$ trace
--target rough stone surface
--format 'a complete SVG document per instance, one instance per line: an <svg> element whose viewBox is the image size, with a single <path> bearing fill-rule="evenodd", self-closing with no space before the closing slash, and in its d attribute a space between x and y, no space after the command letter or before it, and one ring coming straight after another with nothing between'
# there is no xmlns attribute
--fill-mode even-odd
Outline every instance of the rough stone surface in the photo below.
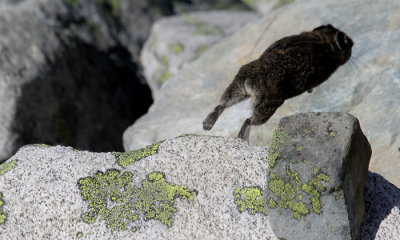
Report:
<svg viewBox="0 0 400 240"><path fill-rule="evenodd" d="M326 239L357 239L364 212L364 201L363 196L365 183L368 176L368 166L371 154L371 148L359 125L358 120L349 114L337 113L309 113L295 115L283 118L275 132L269 148L268 185L265 190L265 200L268 206L272 230L278 238L287 239L321 239L321 235Z"/></svg>
<svg viewBox="0 0 400 240"><path fill-rule="evenodd" d="M256 14L251 12L227 11L211 11L209 12L195 12L161 19L154 23L149 37L142 50L141 57L141 61L144 68L144 74L152 90L153 97L156 97L158 91L164 82L179 72L181 68L196 59L213 44L222 38L232 34L247 23L251 22L257 18Z"/></svg>
<svg viewBox="0 0 400 240"><path fill-rule="evenodd" d="M0 220L2 210L6 216L5 224L0 224L0 239L76 239L77 234L82 235L81 239L249 239L275 239L268 224L268 217L262 214L252 215L246 212L240 213L234 202L234 190L248 185L261 186L266 182L267 149L252 145L237 139L187 136L167 140L146 150L126 153L92 153L65 147L44 147L28 146L24 147L6 163L16 161L13 167L0 176L0 191L4 206L0 206ZM136 186L140 190L133 191L131 186ZM155 196L156 202L152 204L152 196ZM154 193L145 188L155 189ZM121 222L118 214L124 217Z"/></svg>
<svg viewBox="0 0 400 240"><path fill-rule="evenodd" d="M122 150L121 134L130 123L146 112L152 101L150 90L148 86L141 84L140 75L137 74L139 68L127 47L122 45L117 34L123 32L120 28L120 22L117 16L119 5L108 6L109 1L25 0L12 4L0 3L0 86L0 163L11 156L17 149L25 144L39 142L68 145L83 149L98 151Z"/></svg>
<svg viewBox="0 0 400 240"><path fill-rule="evenodd" d="M51 147L44 145L26 146L0 167L0 239L162 239L277 239L272 233L269 220L260 202L266 181L267 163L267 149L249 144L237 139L221 138L206 136L187 136L167 140L142 150L122 153L94 153L75 150L69 147ZM359 240L386 239L400 240L400 190L378 174L370 173L364 194L366 210ZM166 208L160 209L156 203L163 204ZM119 213L123 218L116 217ZM144 206L148 206L147 212Z"/></svg>
<svg viewBox="0 0 400 240"><path fill-rule="evenodd" d="M282 117L301 112L324 112L331 111L348 112L355 116L360 122L373 150L370 166L370 170L380 173L395 185L400 186L400 166L399 162L400 132L400 108L396 107L399 101L400 73L399 67L400 45L400 15L396 13L400 6L400 2L386 0L379 2L370 0L366 1L297 1L273 11L262 19L247 26L232 36L221 41L212 47L197 60L186 67L164 85L150 111L124 132L124 147L128 150L147 145L155 141L187 132L203 134L202 122L207 115L217 104L224 90L232 80L240 66L256 58L273 42L285 36L314 28L322 24L330 23L346 32L354 41L353 54L349 63L343 66L325 82L310 94L306 93L285 102L265 125L251 129L250 142L259 145L267 145L271 139L273 131ZM236 137L242 124L251 115L250 102L243 102L224 111L209 134Z"/></svg>

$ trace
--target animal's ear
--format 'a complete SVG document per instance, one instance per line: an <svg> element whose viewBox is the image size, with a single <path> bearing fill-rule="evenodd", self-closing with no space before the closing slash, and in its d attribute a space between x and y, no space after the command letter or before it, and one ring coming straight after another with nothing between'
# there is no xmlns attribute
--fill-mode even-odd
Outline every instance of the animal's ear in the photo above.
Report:
<svg viewBox="0 0 400 240"><path fill-rule="evenodd" d="M348 44L348 39L343 32L339 31L337 32L336 32L335 36L335 40L336 44L341 51L343 52L346 47Z"/></svg>
<svg viewBox="0 0 400 240"><path fill-rule="evenodd" d="M318 31L323 29L327 27L324 25L322 25L318 27L313 29L313 31Z"/></svg>

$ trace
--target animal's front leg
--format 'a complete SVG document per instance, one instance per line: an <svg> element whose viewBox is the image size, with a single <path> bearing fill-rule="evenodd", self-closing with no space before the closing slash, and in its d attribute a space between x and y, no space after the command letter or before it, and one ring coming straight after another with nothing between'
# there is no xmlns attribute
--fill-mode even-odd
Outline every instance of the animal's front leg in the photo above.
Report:
<svg viewBox="0 0 400 240"><path fill-rule="evenodd" d="M241 128L239 132L238 137L244 140L247 140L248 142L249 138L250 131L251 125L251 119L249 118L247 119L246 119Z"/></svg>

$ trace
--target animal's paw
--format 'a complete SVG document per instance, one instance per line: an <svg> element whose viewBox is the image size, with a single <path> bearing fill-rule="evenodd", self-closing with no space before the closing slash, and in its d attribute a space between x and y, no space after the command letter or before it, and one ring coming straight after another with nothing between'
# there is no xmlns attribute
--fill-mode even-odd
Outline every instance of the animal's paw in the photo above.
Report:
<svg viewBox="0 0 400 240"><path fill-rule="evenodd" d="M203 122L203 129L207 131L212 129L213 125L215 124L215 120L214 120L208 116Z"/></svg>

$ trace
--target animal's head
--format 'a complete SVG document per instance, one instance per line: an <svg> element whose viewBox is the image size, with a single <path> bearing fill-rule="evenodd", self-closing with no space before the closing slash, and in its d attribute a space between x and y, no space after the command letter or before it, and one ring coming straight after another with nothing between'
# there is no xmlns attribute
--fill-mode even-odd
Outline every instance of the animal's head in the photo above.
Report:
<svg viewBox="0 0 400 240"><path fill-rule="evenodd" d="M334 56L338 61L340 65L344 64L351 56L353 43L352 39L343 32L329 24L327 25L323 25L314 29L313 32L314 33L320 36L323 41L328 43L332 49Z"/></svg>

